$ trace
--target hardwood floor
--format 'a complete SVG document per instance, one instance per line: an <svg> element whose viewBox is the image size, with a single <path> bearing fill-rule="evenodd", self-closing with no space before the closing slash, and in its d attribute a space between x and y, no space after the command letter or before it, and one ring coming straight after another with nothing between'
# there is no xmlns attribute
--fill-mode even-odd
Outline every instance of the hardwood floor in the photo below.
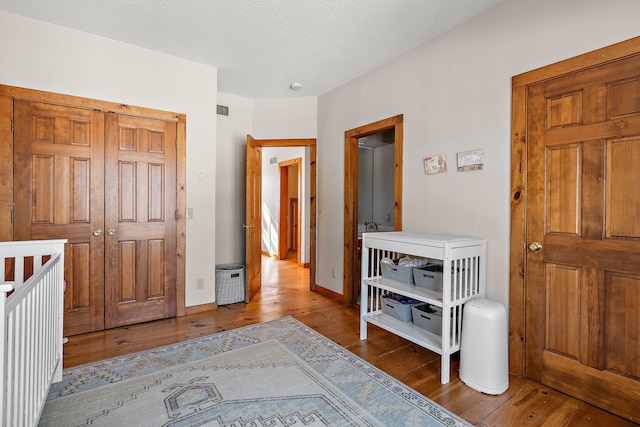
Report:
<svg viewBox="0 0 640 427"><path fill-rule="evenodd" d="M440 356L383 330L370 326L368 340L359 340L359 310L357 306L345 306L317 293L308 291L308 270L290 261L276 261L263 256L262 290L250 304L239 303L221 306L217 310L179 318L162 320L70 337L64 348L64 367L70 367L161 346L242 326L290 315L351 351L476 426L607 426L634 426L635 424L530 380L511 376L509 389L500 396L492 396L475 391L458 380L458 359L452 360L451 381L445 385L440 384Z"/></svg>

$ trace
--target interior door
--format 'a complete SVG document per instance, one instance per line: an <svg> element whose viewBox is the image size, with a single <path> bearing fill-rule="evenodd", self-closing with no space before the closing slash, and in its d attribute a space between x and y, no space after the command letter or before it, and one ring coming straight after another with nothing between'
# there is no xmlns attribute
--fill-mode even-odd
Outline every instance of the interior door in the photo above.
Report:
<svg viewBox="0 0 640 427"><path fill-rule="evenodd" d="M246 212L244 228L245 228L246 250L246 302L249 302L259 291L261 287L261 210L262 206L261 198L262 148L251 135L247 135L246 168Z"/></svg>
<svg viewBox="0 0 640 427"><path fill-rule="evenodd" d="M290 220L289 222L290 226L290 230L289 234L290 238L290 243L289 247L292 251L297 252L298 251L299 229L299 215L298 198L291 198L290 201L289 216Z"/></svg>
<svg viewBox="0 0 640 427"><path fill-rule="evenodd" d="M105 171L106 182L105 193L106 303L106 327L109 328L156 319L175 316L176 302L176 161L176 123L167 121L114 114L106 114Z"/></svg>
<svg viewBox="0 0 640 427"><path fill-rule="evenodd" d="M527 245L531 245L526 257L525 371L526 375L552 387L636 421L640 416L640 257L640 122L640 56L637 55L529 86L527 94L528 194L526 218Z"/></svg>
<svg viewBox="0 0 640 427"><path fill-rule="evenodd" d="M56 239L61 238L68 239L65 249L65 269L66 289L64 303L64 335L71 335L104 329L104 181L103 166L104 112L15 99L14 107L14 240Z"/></svg>

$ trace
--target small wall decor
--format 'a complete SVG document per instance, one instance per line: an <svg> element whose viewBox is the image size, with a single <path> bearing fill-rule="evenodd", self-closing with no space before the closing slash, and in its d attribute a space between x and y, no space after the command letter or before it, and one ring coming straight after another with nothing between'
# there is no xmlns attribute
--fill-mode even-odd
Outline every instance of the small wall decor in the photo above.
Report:
<svg viewBox="0 0 640 427"><path fill-rule="evenodd" d="M479 149L473 150L462 152L457 153L457 170L460 172L478 170L482 170L484 163L484 150Z"/></svg>
<svg viewBox="0 0 640 427"><path fill-rule="evenodd" d="M447 171L447 165L446 154L436 154L438 155L431 156L424 159L425 174L435 174L445 172Z"/></svg>

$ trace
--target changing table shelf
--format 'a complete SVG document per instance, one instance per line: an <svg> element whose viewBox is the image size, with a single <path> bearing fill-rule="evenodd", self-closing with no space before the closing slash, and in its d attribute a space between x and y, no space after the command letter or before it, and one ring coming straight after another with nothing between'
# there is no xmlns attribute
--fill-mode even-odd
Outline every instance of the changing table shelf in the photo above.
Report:
<svg viewBox="0 0 640 427"><path fill-rule="evenodd" d="M381 310L364 315L364 319L368 322L408 340L437 353L441 353L442 341L441 337L417 326L410 322L404 322L381 312Z"/></svg>
<svg viewBox="0 0 640 427"><path fill-rule="evenodd" d="M370 323L404 338L441 355L441 383L448 383L450 375L450 356L460 349L463 304L472 299L484 296L486 291L486 240L467 237L432 235L426 234L402 232L363 233L362 247L360 339L366 339L368 331L366 326ZM442 292L386 278L381 276L380 260L384 258L396 259L404 256L419 257L442 263L444 272L453 272L442 276ZM399 294L431 305L442 309L442 325L439 334L428 331L410 321L405 322L382 312L382 296L389 293Z"/></svg>
<svg viewBox="0 0 640 427"><path fill-rule="evenodd" d="M367 284L377 288L401 294L408 297L429 303L430 304L442 307L443 300L442 293L431 290L418 287L414 285L411 285L380 277L374 277L376 278L367 279Z"/></svg>

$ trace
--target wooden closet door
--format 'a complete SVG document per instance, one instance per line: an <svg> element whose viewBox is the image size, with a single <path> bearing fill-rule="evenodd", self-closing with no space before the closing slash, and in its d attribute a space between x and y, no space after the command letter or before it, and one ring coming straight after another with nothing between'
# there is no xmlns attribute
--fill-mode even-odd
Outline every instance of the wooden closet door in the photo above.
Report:
<svg viewBox="0 0 640 427"><path fill-rule="evenodd" d="M105 207L106 295L106 328L175 316L176 308L176 189L176 123L159 120L112 114L107 114L105 152Z"/></svg>
<svg viewBox="0 0 640 427"><path fill-rule="evenodd" d="M527 93L528 179L527 244L533 244L527 255L526 282L526 344L525 367L527 376L574 396L633 420L640 419L640 262L640 76L640 54L618 61L531 85Z"/></svg>
<svg viewBox="0 0 640 427"><path fill-rule="evenodd" d="M64 335L71 335L104 329L104 212L103 190L104 186L103 163L104 113L96 111L15 99L14 106L14 240L59 239L68 239L65 249L65 271L66 289L64 303Z"/></svg>

